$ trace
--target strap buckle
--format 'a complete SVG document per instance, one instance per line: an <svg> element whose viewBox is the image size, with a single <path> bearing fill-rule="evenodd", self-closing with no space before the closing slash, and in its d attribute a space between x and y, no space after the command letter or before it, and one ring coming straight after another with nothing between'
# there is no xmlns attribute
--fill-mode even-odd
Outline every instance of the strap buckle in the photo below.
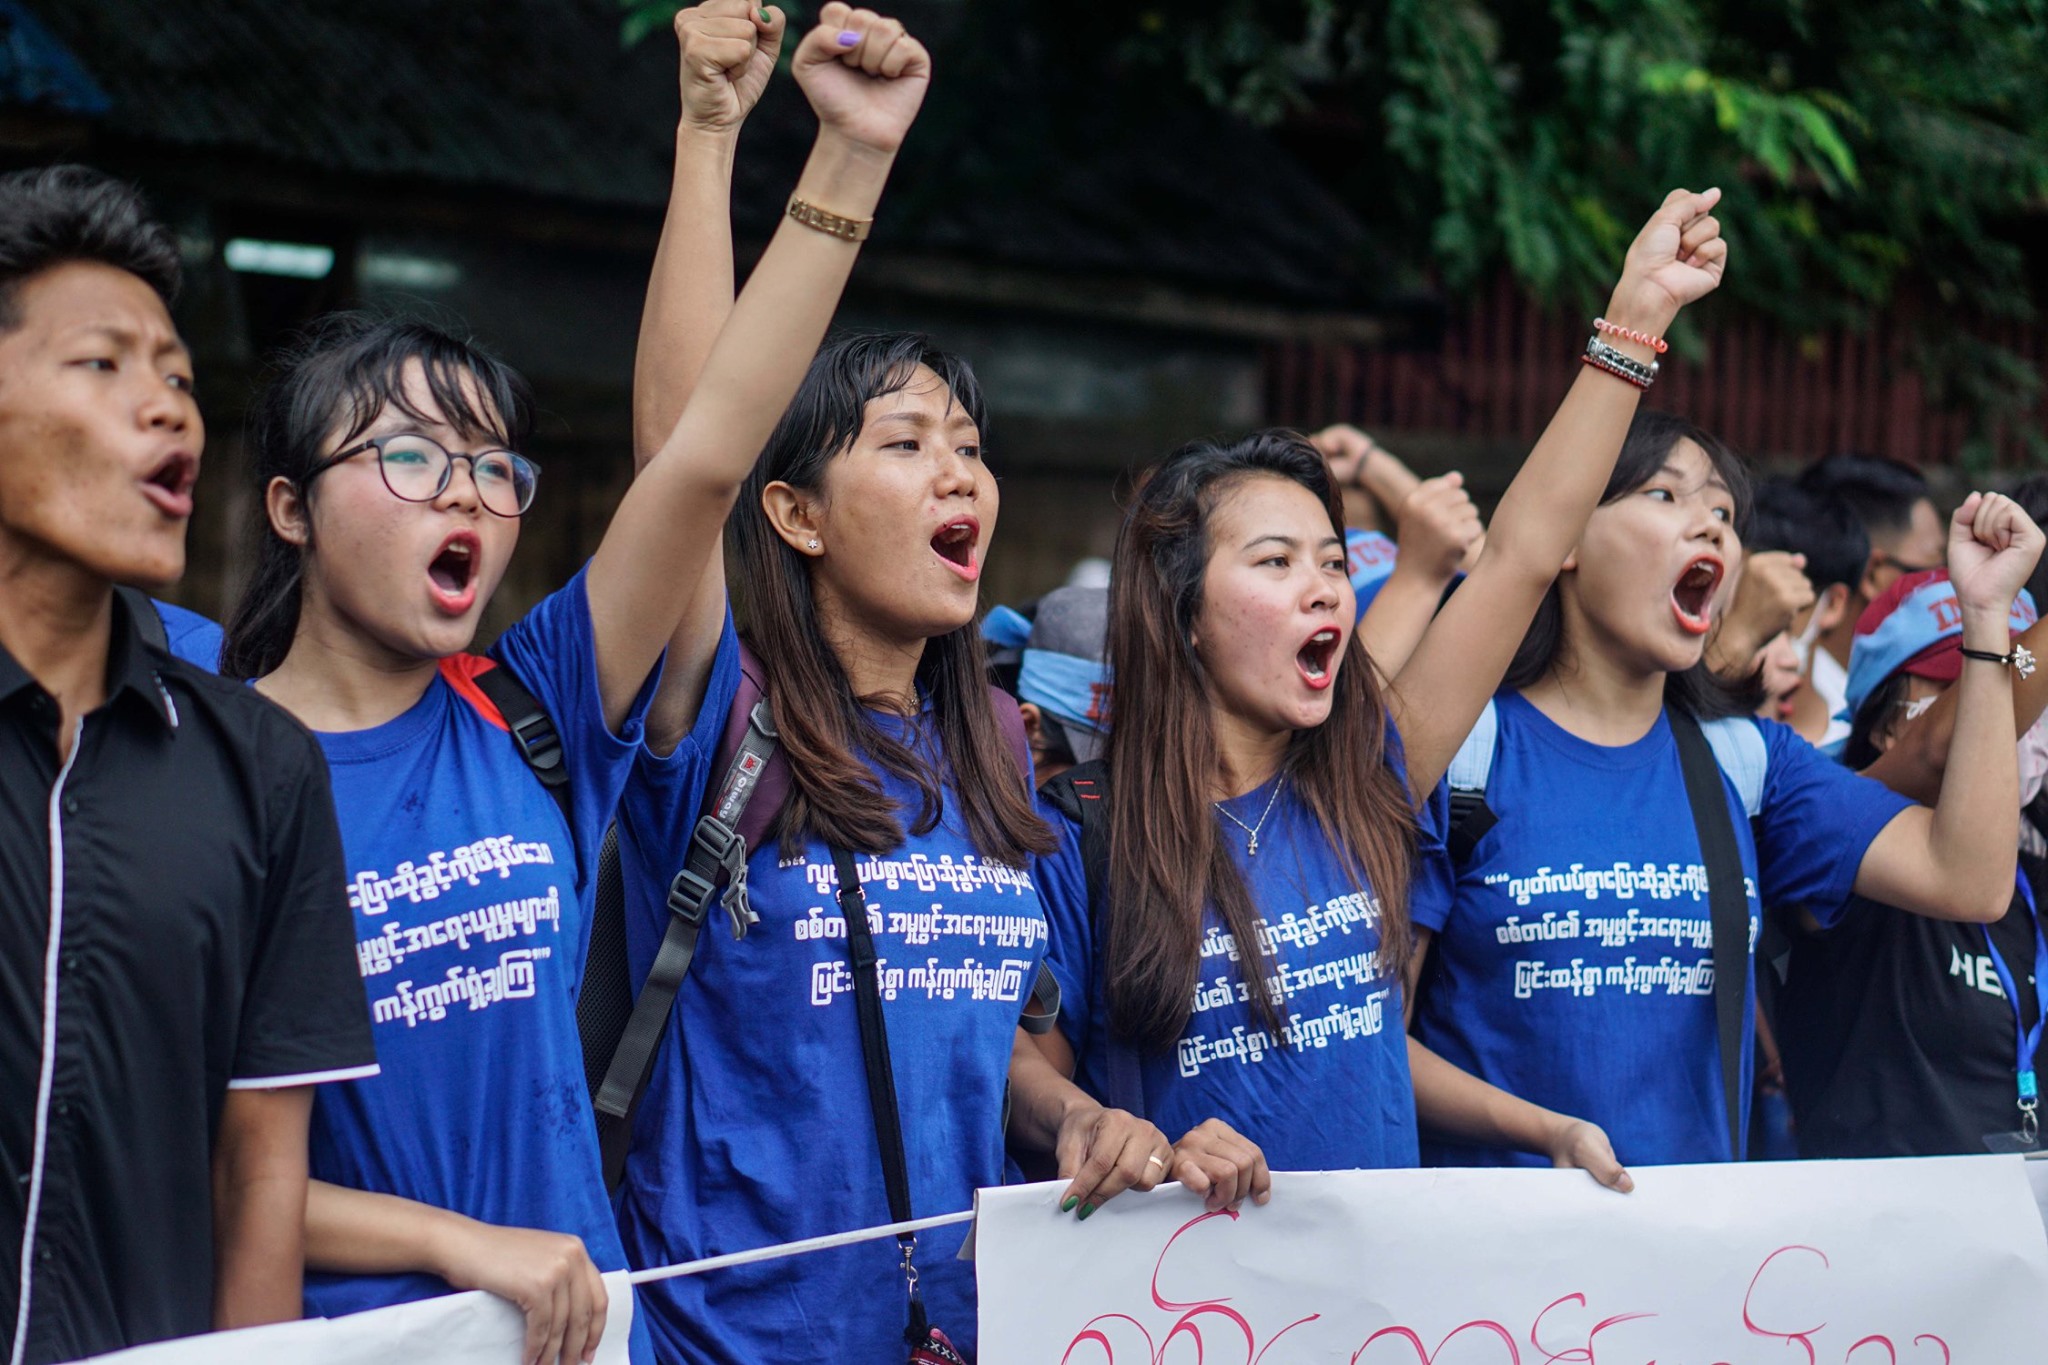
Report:
<svg viewBox="0 0 2048 1365"><path fill-rule="evenodd" d="M899 1234L898 1238L903 1272L906 1281L908 1300L914 1304L921 1302L920 1275L913 1261L918 1241L916 1234Z"/></svg>
<svg viewBox="0 0 2048 1365"><path fill-rule="evenodd" d="M701 926L710 900L716 888L711 882L686 867L677 872L671 883L667 898L667 907L672 915L693 926Z"/></svg>
<svg viewBox="0 0 2048 1365"><path fill-rule="evenodd" d="M693 833L691 862L697 861L699 851L726 875L726 888L719 900L730 918L732 935L736 941L744 938L751 926L759 922L759 916L751 907L748 891L746 862L748 851L744 838L715 816L707 816L699 820ZM705 888L704 897L707 902L713 884L700 878Z"/></svg>
<svg viewBox="0 0 2048 1365"><path fill-rule="evenodd" d="M560 786L568 780L559 735L548 715L537 711L507 725L508 729L523 757L544 785L551 787Z"/></svg>

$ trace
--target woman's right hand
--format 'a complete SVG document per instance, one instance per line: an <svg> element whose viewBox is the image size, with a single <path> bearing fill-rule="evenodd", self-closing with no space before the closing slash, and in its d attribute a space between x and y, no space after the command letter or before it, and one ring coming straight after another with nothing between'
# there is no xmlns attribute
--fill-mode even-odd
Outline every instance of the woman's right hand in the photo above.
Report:
<svg viewBox="0 0 2048 1365"><path fill-rule="evenodd" d="M1620 1162L1604 1129L1590 1122L1559 1115L1549 1142L1548 1154L1555 1168L1576 1168L1584 1170L1599 1184L1622 1193L1632 1192L1635 1186L1632 1177Z"/></svg>
<svg viewBox="0 0 2048 1365"><path fill-rule="evenodd" d="M1248 1197L1261 1206L1271 1199L1271 1174L1261 1148L1223 1121L1215 1118L1204 1121L1175 1144L1168 1176L1204 1199L1206 1208L1211 1212L1237 1207Z"/></svg>
<svg viewBox="0 0 2048 1365"><path fill-rule="evenodd" d="M735 135L758 101L774 71L787 23L781 8L757 8L751 0L706 0L678 12L673 23L680 50L680 77L683 126L706 134Z"/></svg>
<svg viewBox="0 0 2048 1365"><path fill-rule="evenodd" d="M1683 307L1713 291L1722 279L1729 249L1711 212L1722 196L1717 188L1698 193L1682 189L1672 191L1629 246L1620 278L1605 316L1617 324L1661 336ZM1627 350L1635 345L1611 336L1603 339Z"/></svg>
<svg viewBox="0 0 2048 1365"><path fill-rule="evenodd" d="M491 1225L463 1218L452 1232L441 1274L455 1289L482 1289L510 1301L525 1314L527 1328L522 1365L586 1365L594 1359L605 1325L609 1299L601 1276L578 1237L544 1231Z"/></svg>
<svg viewBox="0 0 2048 1365"><path fill-rule="evenodd" d="M792 72L819 117L822 133L836 134L853 144L891 157L897 152L923 101L931 76L931 61L924 46L906 33L901 22L834 0L821 8L817 26L804 38L793 57Z"/></svg>

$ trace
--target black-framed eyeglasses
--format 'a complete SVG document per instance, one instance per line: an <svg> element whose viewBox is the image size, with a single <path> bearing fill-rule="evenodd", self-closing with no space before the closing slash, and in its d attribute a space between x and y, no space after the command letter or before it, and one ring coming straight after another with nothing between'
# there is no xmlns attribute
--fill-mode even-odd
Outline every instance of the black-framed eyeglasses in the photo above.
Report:
<svg viewBox="0 0 2048 1365"><path fill-rule="evenodd" d="M302 486L332 467L367 450L377 450L380 475L391 493L402 500L417 503L431 502L448 489L455 460L467 460L483 509L501 517L517 518L532 507L540 468L532 461L505 449L489 449L473 453L451 452L429 437L416 433L396 433L362 441L323 460L305 476Z"/></svg>

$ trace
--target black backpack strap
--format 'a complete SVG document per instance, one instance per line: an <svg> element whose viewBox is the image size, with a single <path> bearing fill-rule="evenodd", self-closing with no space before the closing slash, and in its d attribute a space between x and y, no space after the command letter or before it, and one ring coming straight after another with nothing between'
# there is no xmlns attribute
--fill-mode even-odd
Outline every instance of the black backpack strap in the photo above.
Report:
<svg viewBox="0 0 2048 1365"><path fill-rule="evenodd" d="M1449 795L1449 825L1445 838L1446 849L1454 865L1462 867L1470 862L1479 842L1498 822L1498 818L1488 805L1483 791L1453 789Z"/></svg>
<svg viewBox="0 0 2048 1365"><path fill-rule="evenodd" d="M735 828L779 742L766 701L752 708L746 733L727 770L714 805L695 824L685 865L671 881L666 903L671 915L654 961L627 1018L593 1098L607 1147L622 1144L632 1111L643 1092L677 993L693 961L708 908L724 883L722 902L730 918L734 937L739 939L758 918L748 902L746 878L747 845ZM623 922L623 893L619 897Z"/></svg>
<svg viewBox="0 0 2048 1365"><path fill-rule="evenodd" d="M846 926L865 1072L891 1220L899 1224L914 1218L898 1095L896 1091L877 974L878 958L868 920L868 908L851 852L836 846L831 849L838 882L838 901ZM914 1233L897 1234L909 1294L905 1342L914 1347L923 1343L930 1330L913 1260L917 1239Z"/></svg>
<svg viewBox="0 0 2048 1365"><path fill-rule="evenodd" d="M1750 918L1744 871L1720 767L1709 743L1694 717L1672 710L1667 714L1677 745L1687 793L1707 875L1712 932L1716 1018L1731 1150L1736 1160L1744 1159L1745 1145L1741 1113L1744 1028L1750 1008L1748 995Z"/></svg>
<svg viewBox="0 0 2048 1365"><path fill-rule="evenodd" d="M125 605L137 631L148 645L162 651L168 651L168 637L165 625L152 600L140 590L126 585L116 585L114 591Z"/></svg>
<svg viewBox="0 0 2048 1365"><path fill-rule="evenodd" d="M565 819L571 819L569 777L559 733L539 701L504 664L500 663L474 674L475 685L498 710L525 762L562 810Z"/></svg>
<svg viewBox="0 0 2048 1365"><path fill-rule="evenodd" d="M600 852L586 960L577 1002L577 1020L587 1086L593 1101L601 1089L634 1008L634 995L628 962L625 926L626 912L617 823L608 826ZM622 1180L634 1109L639 1096L635 1093L624 1116L596 1115L606 1186L615 1192Z"/></svg>

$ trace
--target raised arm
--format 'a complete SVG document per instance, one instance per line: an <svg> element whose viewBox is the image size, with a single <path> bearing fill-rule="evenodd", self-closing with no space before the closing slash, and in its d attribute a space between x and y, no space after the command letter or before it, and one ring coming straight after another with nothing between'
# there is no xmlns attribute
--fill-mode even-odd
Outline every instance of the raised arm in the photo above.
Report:
<svg viewBox="0 0 2048 1365"><path fill-rule="evenodd" d="M1863 773L1911 799L1930 805L1939 799L1955 733L1960 695L1959 689L1948 689L1920 716L1897 727L1895 743ZM2012 685L2015 732L2020 735L2031 729L2048 709L2048 669L2037 669L2028 679L2014 678ZM2048 620L2041 620L2017 638L2035 657L2048 659Z"/></svg>
<svg viewBox="0 0 2048 1365"><path fill-rule="evenodd" d="M643 312L635 360L633 450L636 471L651 459L678 420L734 301L734 260L729 207L739 129L771 79L786 24L780 8L757 8L747 0L707 0L676 15L682 111L676 134L672 189ZM715 651L726 599L722 556L711 554L670 643L660 686L646 721L647 743L659 753L670 752L695 718Z"/></svg>
<svg viewBox="0 0 2048 1365"><path fill-rule="evenodd" d="M1391 677L1403 667L1433 619L1447 587L1475 549L1483 546L1484 531L1475 505L1463 487L1463 475L1453 472L1415 484L1398 509L1399 553L1394 568L1359 623L1358 631L1370 657L1383 673Z"/></svg>
<svg viewBox="0 0 2048 1365"><path fill-rule="evenodd" d="M1865 851L1854 886L1858 895L1932 918L1989 922L2002 918L2012 898L2019 825L2018 777L2012 667L1966 657L1960 675L1949 760L1935 808L1911 807L1891 821ZM2009 619L2012 602L2039 559L2043 534L2011 498L1974 493L1951 518L1949 571L1963 615L1963 649L2004 655L2011 649Z"/></svg>
<svg viewBox="0 0 2048 1365"><path fill-rule="evenodd" d="M1390 701L1404 739L1411 785L1426 794L1443 773L1500 680L1545 594L1597 506L1638 406L1640 390L1614 376L1585 367L1495 511L1480 558L1394 679ZM1605 316L1622 327L1663 335L1683 306L1708 294L1720 282L1728 248L1711 213L1720 191L1673 191L1632 243ZM1606 340L1646 361L1656 358L1648 348L1610 337Z"/></svg>
<svg viewBox="0 0 2048 1365"><path fill-rule="evenodd" d="M608 720L619 723L719 557L721 531L741 484L792 396L824 334L859 250L857 243L785 217L714 342L679 418L628 490L591 564L588 577L601 686ZM820 116L820 134L796 188L796 198L839 219L871 220L900 143L916 115L931 76L928 54L896 24L833 1L796 50L791 71Z"/></svg>

